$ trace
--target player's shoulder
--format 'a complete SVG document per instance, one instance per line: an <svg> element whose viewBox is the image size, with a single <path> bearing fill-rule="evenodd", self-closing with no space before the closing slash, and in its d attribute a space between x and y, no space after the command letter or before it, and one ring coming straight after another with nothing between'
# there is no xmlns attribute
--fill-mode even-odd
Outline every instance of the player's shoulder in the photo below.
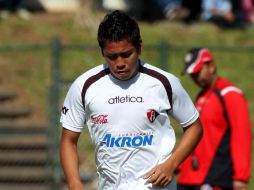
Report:
<svg viewBox="0 0 254 190"><path fill-rule="evenodd" d="M107 65L106 64L102 64L97 66L96 66L86 71L80 75L73 81L72 86L75 86L79 88L83 88L84 83L89 79L94 76L98 75L98 73L100 73L106 70L107 69Z"/></svg>
<svg viewBox="0 0 254 190"><path fill-rule="evenodd" d="M148 63L144 63L146 62L142 63L142 65L143 67L158 73L159 74L164 76L168 78L177 78L175 75L160 68L155 66Z"/></svg>
<svg viewBox="0 0 254 190"><path fill-rule="evenodd" d="M102 64L97 66L96 66L86 71L79 76L77 77L75 81L79 82L83 82L81 83L85 82L85 81L93 76L97 75L99 73L104 71L108 68L106 64Z"/></svg>
<svg viewBox="0 0 254 190"><path fill-rule="evenodd" d="M103 64L96 66L86 71L77 78L78 79L86 79L91 77L101 72L102 71L103 71L108 68L106 64Z"/></svg>
<svg viewBox="0 0 254 190"><path fill-rule="evenodd" d="M142 65L143 67L153 71L153 72L157 74L157 76L162 76L166 78L170 83L180 82L179 78L173 74L169 72L165 71L164 70L160 68L155 66L148 63L144 63L143 61Z"/></svg>
<svg viewBox="0 0 254 190"><path fill-rule="evenodd" d="M234 84L228 80L224 78L220 77L219 78L216 87L220 92L221 95L224 96L228 94L238 94L242 95L243 93L241 89L239 88Z"/></svg>

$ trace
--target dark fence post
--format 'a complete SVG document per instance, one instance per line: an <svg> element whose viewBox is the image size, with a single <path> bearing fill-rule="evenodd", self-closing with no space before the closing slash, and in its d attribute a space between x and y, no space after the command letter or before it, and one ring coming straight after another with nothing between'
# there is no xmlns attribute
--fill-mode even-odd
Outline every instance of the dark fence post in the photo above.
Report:
<svg viewBox="0 0 254 190"><path fill-rule="evenodd" d="M59 108L60 93L59 88L60 90L60 63L61 51L62 47L61 43L57 37L56 37L51 40L52 61L51 76L52 78L49 95L49 122L50 120L49 135L50 139L49 144L49 155L50 161L52 164L52 177L53 179L52 190L55 189L55 190L60 189L61 184L62 180L62 173L60 165L59 152L59 126L60 106Z"/></svg>
<svg viewBox="0 0 254 190"><path fill-rule="evenodd" d="M168 71L169 67L168 69L168 56L169 46L167 42L165 42L167 41L162 39L159 46L159 52L160 50L159 55L160 55L159 59L160 63L160 68L166 71Z"/></svg>

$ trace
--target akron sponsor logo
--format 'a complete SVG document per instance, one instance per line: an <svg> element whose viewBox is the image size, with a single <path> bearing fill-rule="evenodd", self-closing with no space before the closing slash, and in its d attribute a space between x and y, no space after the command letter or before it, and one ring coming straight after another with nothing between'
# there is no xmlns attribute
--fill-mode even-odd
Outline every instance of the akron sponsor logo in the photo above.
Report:
<svg viewBox="0 0 254 190"><path fill-rule="evenodd" d="M100 146L113 147L135 147L148 146L152 145L153 140L153 136L152 134L140 135L131 136L117 137L112 137L112 135L110 134L106 134L100 143Z"/></svg>
<svg viewBox="0 0 254 190"><path fill-rule="evenodd" d="M143 103L143 97L138 97L127 95L125 96L121 96L123 97L118 96L111 98L108 99L108 103L111 104L127 103Z"/></svg>

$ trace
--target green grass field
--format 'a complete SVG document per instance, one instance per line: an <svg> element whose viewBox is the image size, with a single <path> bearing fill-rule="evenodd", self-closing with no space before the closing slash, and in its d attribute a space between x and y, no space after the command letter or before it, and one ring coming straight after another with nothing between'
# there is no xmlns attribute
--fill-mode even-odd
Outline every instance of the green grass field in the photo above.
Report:
<svg viewBox="0 0 254 190"><path fill-rule="evenodd" d="M158 66L158 54L150 50L148 46L158 45L162 39L170 44L172 48L169 54L169 59L166 65L169 71L178 76L181 80L184 86L193 98L198 90L197 88L188 77L180 75L183 65L183 59L184 53L188 47L195 46L206 46L214 48L214 55L219 68L219 73L231 80L243 90L249 102L252 123L254 124L254 89L253 82L254 54L254 27L250 27L243 30L222 30L213 25L205 23L194 23L190 25L186 25L181 23L174 23L167 21L155 23L146 23L140 22L141 33L143 37L144 50L141 56L145 61ZM15 87L23 96L22 101L27 103L33 107L35 118L40 119L47 118L49 88L51 79L51 52L47 49L17 50L13 51L0 49L0 84ZM62 43L67 45L75 43L82 44L87 44L97 46L96 35L96 31L92 31L83 26L77 25L75 21L75 15L67 14L61 15L35 14L30 21L23 21L14 16L0 21L0 36L1 46L10 46L15 45L22 46L22 44L49 44L53 36L58 36ZM62 64L61 68L62 78L72 80L87 69L102 62L99 49L91 51L74 49L63 52L61 59ZM90 141L89 135L85 131L80 142L80 148L81 168L85 171L94 171L93 152L93 146ZM238 46L238 49L233 49L225 51L215 47L233 47ZM249 190L254 189L254 177L253 174L249 186ZM95 18L100 20L103 14L98 14ZM67 92L63 90L63 95Z"/></svg>

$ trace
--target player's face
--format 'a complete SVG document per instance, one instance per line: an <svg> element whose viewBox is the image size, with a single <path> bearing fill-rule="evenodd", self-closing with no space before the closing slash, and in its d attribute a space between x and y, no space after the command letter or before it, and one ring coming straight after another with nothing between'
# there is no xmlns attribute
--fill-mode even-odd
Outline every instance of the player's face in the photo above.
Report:
<svg viewBox="0 0 254 190"><path fill-rule="evenodd" d="M196 84L200 86L202 88L207 88L211 86L214 80L215 75L214 72L214 68L213 64L207 63L208 64L204 64L199 71L200 72L194 73L196 74L191 74L192 79L194 80Z"/></svg>
<svg viewBox="0 0 254 190"><path fill-rule="evenodd" d="M127 80L131 78L137 73L138 69L138 63L139 53L135 47L131 43L126 40L121 40L123 41L111 42L113 41L108 41L105 46L103 50L103 55L108 65L113 76L121 80Z"/></svg>

